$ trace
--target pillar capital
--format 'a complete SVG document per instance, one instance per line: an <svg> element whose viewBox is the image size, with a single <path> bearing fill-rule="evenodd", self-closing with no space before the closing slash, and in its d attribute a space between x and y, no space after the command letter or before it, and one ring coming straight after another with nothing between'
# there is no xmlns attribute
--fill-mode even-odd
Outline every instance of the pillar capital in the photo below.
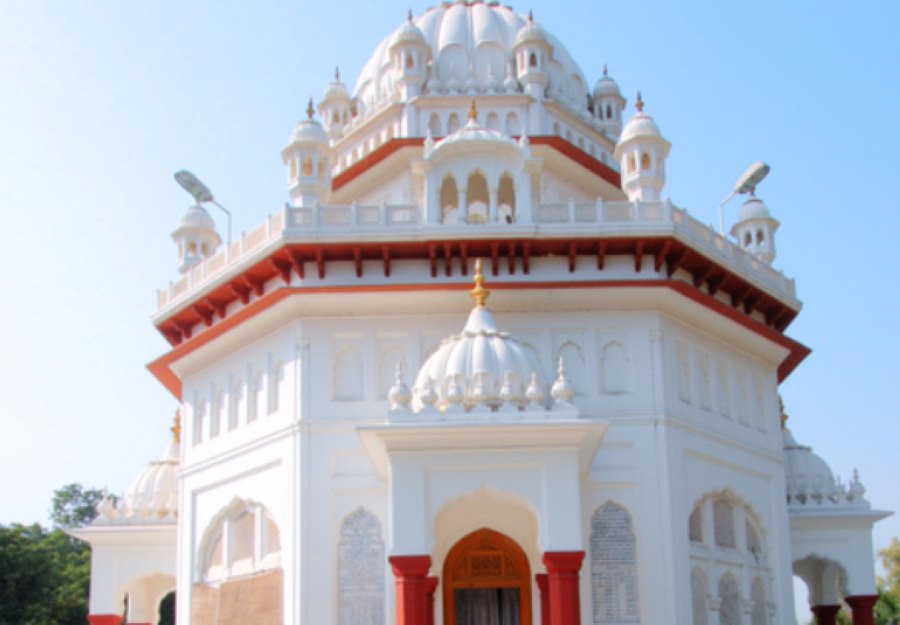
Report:
<svg viewBox="0 0 900 625"><path fill-rule="evenodd" d="M427 555L404 555L402 556L392 556L388 559L395 577L396 607L396 625L428 625L427 610L428 601L426 592L428 585L426 577L431 565L431 558Z"/></svg>
<svg viewBox="0 0 900 625"><path fill-rule="evenodd" d="M581 551L562 551L558 552L544 552L542 560L549 574L560 573L579 573L582 562L585 556L585 552Z"/></svg>
<svg viewBox="0 0 900 625"><path fill-rule="evenodd" d="M549 622L543 625L580 625L580 597L579 572L585 555L584 551L562 551L560 552L544 552L542 559L547 571L547 576L549 595Z"/></svg>
<svg viewBox="0 0 900 625"><path fill-rule="evenodd" d="M431 559L429 555L403 555L401 556L389 556L389 562L396 577L404 576L419 577L424 577L429 571L431 564Z"/></svg>

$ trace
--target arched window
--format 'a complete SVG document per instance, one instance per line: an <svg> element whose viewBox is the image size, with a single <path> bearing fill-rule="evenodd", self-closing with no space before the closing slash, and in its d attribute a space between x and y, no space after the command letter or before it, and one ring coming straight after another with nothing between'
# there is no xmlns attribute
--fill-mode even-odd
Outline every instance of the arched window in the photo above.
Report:
<svg viewBox="0 0 900 625"><path fill-rule="evenodd" d="M522 131L518 116L515 112L511 112L507 114L506 121L506 134L510 136L519 136Z"/></svg>
<svg viewBox="0 0 900 625"><path fill-rule="evenodd" d="M701 568L693 568L691 572L692 617L692 625L708 625L708 609L707 605L708 585L708 580L706 575Z"/></svg>
<svg viewBox="0 0 900 625"><path fill-rule="evenodd" d="M337 546L338 592L338 617L337 622L341 625L365 625L384 622L384 572L385 550L381 524L378 518L370 511L360 508L346 517L341 524L339 541Z"/></svg>
<svg viewBox="0 0 900 625"><path fill-rule="evenodd" d="M733 505L725 499L721 498L714 500L713 505L714 537L716 546L730 548L735 548L736 544L735 538L734 515Z"/></svg>
<svg viewBox="0 0 900 625"><path fill-rule="evenodd" d="M214 438L219 435L222 423L222 419L225 406L225 396L224 392L220 391L214 394L214 398L212 403L209 434L210 438Z"/></svg>
<svg viewBox="0 0 900 625"><path fill-rule="evenodd" d="M591 521L590 550L593 614L593 623L609 623L636 622L640 621L639 606L636 543L631 516L625 508L609 501L593 513Z"/></svg>
<svg viewBox="0 0 900 625"><path fill-rule="evenodd" d="M280 566L280 531L267 510L261 504L237 500L220 514L207 530L201 543L201 560L204 564L201 575L202 581L208 582L223 581L230 578L249 575Z"/></svg>
<svg viewBox="0 0 900 625"><path fill-rule="evenodd" d="M408 53L406 56L406 68L411 70L414 66L414 60L412 55Z"/></svg>
<svg viewBox="0 0 900 625"><path fill-rule="evenodd" d="M494 112L490 112L487 117L487 128L496 131L500 131L500 123L498 115Z"/></svg>
<svg viewBox="0 0 900 625"><path fill-rule="evenodd" d="M193 256L197 255L196 254L197 250L196 242L190 240L187 247L188 251L188 255Z"/></svg>
<svg viewBox="0 0 900 625"><path fill-rule="evenodd" d="M233 383L229 400L228 421L228 429L233 430L238 426L243 406L245 401L244 392L245 390L243 380L237 379Z"/></svg>
<svg viewBox="0 0 900 625"><path fill-rule="evenodd" d="M611 105L607 103L606 108L606 116L607 120L612 118L612 112Z"/></svg>
<svg viewBox="0 0 900 625"><path fill-rule="evenodd" d="M529 66L532 67L536 67L538 63L537 62L537 56L535 53L531 53L529 57Z"/></svg>
<svg viewBox="0 0 900 625"><path fill-rule="evenodd" d="M254 421L260 413L260 411L264 409L261 405L264 390L263 386L262 373L257 370L251 377L248 389L247 412L247 419L248 423Z"/></svg>
<svg viewBox="0 0 900 625"><path fill-rule="evenodd" d="M636 158L634 154L629 154L627 161L627 169L628 173L633 173L636 169Z"/></svg>
<svg viewBox="0 0 900 625"><path fill-rule="evenodd" d="M765 585L761 577L756 577L753 582L751 588L752 613L751 620L752 625L767 625L768 618Z"/></svg>
<svg viewBox="0 0 900 625"><path fill-rule="evenodd" d="M503 173L500 178L498 188L498 215L501 222L512 223L516 222L516 197L513 177L508 173Z"/></svg>
<svg viewBox="0 0 900 625"><path fill-rule="evenodd" d="M487 181L485 177L481 172L475 171L469 177L467 185L467 221L470 223L484 223L488 221L488 207L489 197Z"/></svg>
<svg viewBox="0 0 900 625"><path fill-rule="evenodd" d="M762 244L764 240L764 233L762 230L758 230L756 236L756 240L757 244Z"/></svg>
<svg viewBox="0 0 900 625"><path fill-rule="evenodd" d="M281 401L281 395L284 379L284 365L282 361L277 360L272 363L270 368L268 384L268 412L271 414L279 409Z"/></svg>
<svg viewBox="0 0 900 625"><path fill-rule="evenodd" d="M429 130L432 137L437 137L442 136L440 119L438 113L432 113L429 120Z"/></svg>
<svg viewBox="0 0 900 625"><path fill-rule="evenodd" d="M193 407L192 436L191 438L193 446L202 443L204 431L204 424L206 413L207 404L205 398L201 395L197 395L194 400Z"/></svg>
<svg viewBox="0 0 900 625"><path fill-rule="evenodd" d="M651 159L649 153L643 152L641 156L641 167L643 170L647 170L651 169Z"/></svg>
<svg viewBox="0 0 900 625"><path fill-rule="evenodd" d="M702 508L698 505L693 510L689 518L689 540L692 542L703 543L702 518Z"/></svg>
<svg viewBox="0 0 900 625"><path fill-rule="evenodd" d="M440 200L442 219L442 223L454 223L458 220L459 206L458 208L459 197L457 185L455 179L452 175L448 174L444 179L441 186L440 196Z"/></svg>
<svg viewBox="0 0 900 625"><path fill-rule="evenodd" d="M447 131L449 135L455 132L460 129L460 123L459 116L454 112L449 116Z"/></svg>
<svg viewBox="0 0 900 625"><path fill-rule="evenodd" d="M741 625L740 596L738 583L734 576L730 572L724 574L720 579L718 586L718 592L720 603L719 614L720 612L720 625Z"/></svg>
<svg viewBox="0 0 900 625"><path fill-rule="evenodd" d="M617 341L610 341L603 346L600 360L602 388L605 394L621 394L629 392L631 375L630 359L624 346Z"/></svg>
<svg viewBox="0 0 900 625"><path fill-rule="evenodd" d="M302 175L308 177L313 175L313 164L312 160L310 156L304 156L302 160Z"/></svg>
<svg viewBox="0 0 900 625"><path fill-rule="evenodd" d="M752 243L753 241L752 237L752 233L748 232L746 232L744 236L744 245L745 247L749 247Z"/></svg>

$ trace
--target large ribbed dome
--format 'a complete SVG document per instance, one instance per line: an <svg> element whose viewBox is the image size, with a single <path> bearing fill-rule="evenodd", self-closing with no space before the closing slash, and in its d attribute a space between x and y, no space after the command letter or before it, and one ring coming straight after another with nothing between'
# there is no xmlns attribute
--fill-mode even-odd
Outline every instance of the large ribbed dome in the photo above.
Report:
<svg viewBox="0 0 900 625"><path fill-rule="evenodd" d="M414 18L412 22L423 35L426 44L430 47L433 61L433 77L441 84L472 85L485 86L492 80L501 82L513 60L513 51L518 35L529 23L527 18L495 2L470 2L458 0L428 9L424 14ZM364 109L371 109L391 97L397 70L391 62L390 49L395 42L403 39L410 26L407 21L387 37L377 46L361 73L353 93ZM587 82L583 74L561 43L551 34L542 29L541 33L552 48L552 59L548 66L550 82L548 96L586 106ZM532 24L531 29L538 29L537 24Z"/></svg>
<svg viewBox="0 0 900 625"><path fill-rule="evenodd" d="M786 478L789 503L801 504L809 500L819 500L832 498L837 495L837 485L832 472L830 468L824 460L812 451L811 447L798 444L787 427L782 431L784 452L786 460Z"/></svg>

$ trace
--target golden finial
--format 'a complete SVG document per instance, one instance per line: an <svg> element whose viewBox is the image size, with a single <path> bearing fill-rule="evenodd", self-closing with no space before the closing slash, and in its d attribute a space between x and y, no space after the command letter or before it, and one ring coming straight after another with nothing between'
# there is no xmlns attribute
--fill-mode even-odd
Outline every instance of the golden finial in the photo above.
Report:
<svg viewBox="0 0 900 625"><path fill-rule="evenodd" d="M335 69L335 82L340 82L340 71L339 66L336 66Z"/></svg>
<svg viewBox="0 0 900 625"><path fill-rule="evenodd" d="M490 291L484 288L484 275L482 269L481 259L477 259L475 265L474 281L475 287L469 292L475 302L477 308L484 308L486 300L490 294Z"/></svg>
<svg viewBox="0 0 900 625"><path fill-rule="evenodd" d="M780 418L781 422L781 428L782 430L786 429L786 424L789 418L789 417L785 411L783 399L779 393L778 399L779 401Z"/></svg>
<svg viewBox="0 0 900 625"><path fill-rule="evenodd" d="M174 418L174 422L170 430L176 443L180 443L181 427L181 422L180 411L176 409Z"/></svg>
<svg viewBox="0 0 900 625"><path fill-rule="evenodd" d="M469 120L477 121L478 113L476 103L474 97L471 102L469 113Z"/></svg>
<svg viewBox="0 0 900 625"><path fill-rule="evenodd" d="M602 70L602 74L605 78L607 76L608 72L608 68L606 63L604 63L603 66Z"/></svg>
<svg viewBox="0 0 900 625"><path fill-rule="evenodd" d="M637 96L637 97L635 105L638 112L643 113L644 103L642 99L641 93L638 89Z"/></svg>
<svg viewBox="0 0 900 625"><path fill-rule="evenodd" d="M312 120L314 116L315 112L315 111L312 98L310 98L308 102L308 106L306 112L308 116L308 119Z"/></svg>
<svg viewBox="0 0 900 625"><path fill-rule="evenodd" d="M412 23L413 19L413 14L411 8L409 8L408 11L408 22Z"/></svg>
<svg viewBox="0 0 900 625"><path fill-rule="evenodd" d="M533 11L531 10L529 10L528 16L528 20L529 22L533 22Z"/></svg>

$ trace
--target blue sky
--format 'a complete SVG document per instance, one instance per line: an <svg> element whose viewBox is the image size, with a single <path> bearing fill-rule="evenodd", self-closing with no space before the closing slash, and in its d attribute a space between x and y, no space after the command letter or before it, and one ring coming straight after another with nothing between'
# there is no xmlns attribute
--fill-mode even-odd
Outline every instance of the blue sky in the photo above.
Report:
<svg viewBox="0 0 900 625"><path fill-rule="evenodd" d="M0 523L44 521L53 489L72 480L121 492L146 461L162 452L175 402L143 367L167 348L149 322L157 289L176 276L174 247L168 235L189 199L172 179L173 171L189 167L234 214L234 232L252 228L288 198L279 152L312 95L318 100L338 64L351 85L377 43L405 20L407 3L341 2L53 2L34 0L0 5L0 264L6 296L0 303L0 397ZM605 62L631 102L637 88L665 136L673 143L665 193L704 222L715 223L718 203L748 164L763 159L773 168L758 192L780 222L776 267L795 279L805 308L788 333L815 351L781 388L797 440L811 445L845 478L857 467L876 507L900 510L896 441L900 440L897 238L900 234L897 197L900 94L898 77L900 6L897 2L612 3L538 0L514 8L528 12L563 42L592 83ZM900 529L896 516L878 525L875 543L883 547ZM736 200L728 208L729 223L740 205ZM429 4L410 2L417 14Z"/></svg>

